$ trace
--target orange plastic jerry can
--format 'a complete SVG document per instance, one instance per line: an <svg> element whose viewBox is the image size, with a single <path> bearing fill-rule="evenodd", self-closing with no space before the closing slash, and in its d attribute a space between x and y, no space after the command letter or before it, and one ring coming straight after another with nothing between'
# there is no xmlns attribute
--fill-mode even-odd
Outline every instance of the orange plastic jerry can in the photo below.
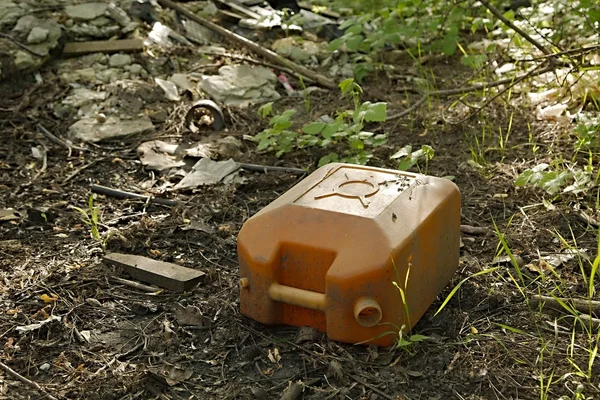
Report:
<svg viewBox="0 0 600 400"><path fill-rule="evenodd" d="M311 326L327 334L330 339L350 343L366 343L384 346L392 345L398 337L397 332L404 326L404 334L413 327L448 283L459 265L461 203L459 189L450 180L423 175L369 167L336 163L321 167L245 222L238 236L241 313L257 321L271 325Z"/></svg>

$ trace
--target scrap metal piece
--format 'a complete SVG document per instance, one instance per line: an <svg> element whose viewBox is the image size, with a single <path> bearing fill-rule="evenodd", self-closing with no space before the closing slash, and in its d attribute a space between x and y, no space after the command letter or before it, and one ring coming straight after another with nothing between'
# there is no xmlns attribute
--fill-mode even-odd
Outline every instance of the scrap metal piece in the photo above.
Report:
<svg viewBox="0 0 600 400"><path fill-rule="evenodd" d="M206 99L202 99L195 102L185 116L185 126L194 133L199 132L199 126L211 126L214 131L219 131L223 129L224 125L224 115L220 107L215 102Z"/></svg>

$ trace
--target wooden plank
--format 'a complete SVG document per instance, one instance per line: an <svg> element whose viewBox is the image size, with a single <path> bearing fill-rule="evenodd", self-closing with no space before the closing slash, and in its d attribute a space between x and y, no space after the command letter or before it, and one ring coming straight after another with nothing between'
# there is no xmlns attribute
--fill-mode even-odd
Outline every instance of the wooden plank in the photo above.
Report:
<svg viewBox="0 0 600 400"><path fill-rule="evenodd" d="M109 253L104 256L103 260L105 264L120 267L133 278L141 281L153 284L177 292L188 291L198 284L205 273L194 269L184 267L171 263L154 260L146 257L135 255L116 253Z"/></svg>
<svg viewBox="0 0 600 400"><path fill-rule="evenodd" d="M75 56L100 52L105 53L130 52L142 51L144 47L144 42L140 39L124 39L122 40L92 41L82 42L74 42L66 43L63 49L63 55L68 56Z"/></svg>

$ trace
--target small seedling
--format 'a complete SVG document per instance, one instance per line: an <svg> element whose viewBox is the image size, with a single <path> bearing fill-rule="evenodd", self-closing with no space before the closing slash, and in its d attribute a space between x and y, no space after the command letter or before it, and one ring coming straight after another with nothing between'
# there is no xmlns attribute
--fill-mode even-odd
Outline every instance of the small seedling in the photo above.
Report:
<svg viewBox="0 0 600 400"><path fill-rule="evenodd" d="M91 195L88 200L88 208L89 209L85 210L79 207L73 206L72 208L76 210L81 214L81 218L82 222L88 226L90 230L90 234L91 238L99 242L101 241L101 238L98 227L99 223L99 207L94 206L94 197L95 196Z"/></svg>
<svg viewBox="0 0 600 400"><path fill-rule="evenodd" d="M418 166L418 162L425 161L425 167L423 173L427 175L429 161L434 157L434 151L432 147L427 145L423 145L420 149L413 152L411 145L407 145L398 151L389 158L395 160L399 160L399 165L398 163L397 169L402 171L406 171L416 165Z"/></svg>

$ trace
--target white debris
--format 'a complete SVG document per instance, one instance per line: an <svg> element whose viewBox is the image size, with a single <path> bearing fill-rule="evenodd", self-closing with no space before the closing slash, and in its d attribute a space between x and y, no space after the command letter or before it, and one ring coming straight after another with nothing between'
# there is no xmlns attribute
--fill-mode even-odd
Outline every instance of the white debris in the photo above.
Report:
<svg viewBox="0 0 600 400"><path fill-rule="evenodd" d="M252 104L276 100L282 96L274 89L277 82L277 76L268 68L259 66L239 65L228 65L219 68L219 75L209 76L204 76L202 80L199 84L199 88L208 94L214 100L230 106L247 107Z"/></svg>

